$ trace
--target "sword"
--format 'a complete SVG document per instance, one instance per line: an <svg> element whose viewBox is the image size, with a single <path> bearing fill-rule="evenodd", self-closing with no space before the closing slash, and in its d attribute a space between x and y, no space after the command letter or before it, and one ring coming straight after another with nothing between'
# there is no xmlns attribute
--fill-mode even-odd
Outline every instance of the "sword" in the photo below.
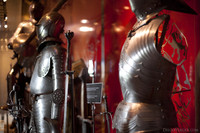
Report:
<svg viewBox="0 0 200 133"><path fill-rule="evenodd" d="M68 91L68 87L69 81L68 83L69 79L69 75L66 74L65 87L65 93L64 106L64 115L63 128L63 133L66 133L67 128L66 130L67 122L67 103Z"/></svg>

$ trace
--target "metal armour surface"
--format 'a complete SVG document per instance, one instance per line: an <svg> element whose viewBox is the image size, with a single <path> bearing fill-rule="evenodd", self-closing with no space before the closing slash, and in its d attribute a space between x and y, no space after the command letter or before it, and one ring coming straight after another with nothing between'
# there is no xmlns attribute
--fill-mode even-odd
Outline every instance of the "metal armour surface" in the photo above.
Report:
<svg viewBox="0 0 200 133"><path fill-rule="evenodd" d="M12 51L14 51L18 54L22 54L22 52L23 52L25 48L24 44L27 39L29 38L30 34L34 31L35 27L33 23L30 21L24 21L20 23L17 28L15 32L11 38L9 40L9 44L11 48L9 48L14 50Z"/></svg>
<svg viewBox="0 0 200 133"><path fill-rule="evenodd" d="M171 100L171 94L175 76L176 70L176 65L170 62L163 57L157 50L155 42L156 33L161 23L166 19L166 15L162 15L151 19L150 22L143 25L137 24L141 22L139 22L135 25L139 25L138 29L130 33L126 40L121 52L119 67L119 74L120 82L124 100L118 105L113 121L113 127L119 131L125 133L141 131L154 131L161 130L164 128L171 128L177 126L176 113L173 104Z"/></svg>
<svg viewBox="0 0 200 133"><path fill-rule="evenodd" d="M54 40L54 41L57 40L57 41L60 40L59 34L63 32L64 24L65 26L65 21L62 15L56 12L50 12L43 16L37 24L36 27L36 31L38 39L40 43L40 47L47 41L45 40L50 38Z"/></svg>
<svg viewBox="0 0 200 133"><path fill-rule="evenodd" d="M44 133L51 132L50 128L46 119L50 121L52 121L56 120L56 124L54 128L58 128L57 132L60 132L59 125L60 127L60 115L62 106L61 105L65 97L61 94L64 94L65 82L65 73L64 75L65 70L66 54L66 49L61 46L62 45L57 44L54 42L47 42L48 44L41 52L37 59L37 60L33 74L30 85L32 94L35 95L35 101L33 107L33 114L36 125L36 129L38 133ZM55 124L55 122L52 123Z"/></svg>
<svg viewBox="0 0 200 133"><path fill-rule="evenodd" d="M193 14L197 14L193 9L184 2L184 0L129 0L130 5L132 10L135 14L138 19L143 20L150 14L152 13L159 12L163 9L165 9L175 11L186 13Z"/></svg>

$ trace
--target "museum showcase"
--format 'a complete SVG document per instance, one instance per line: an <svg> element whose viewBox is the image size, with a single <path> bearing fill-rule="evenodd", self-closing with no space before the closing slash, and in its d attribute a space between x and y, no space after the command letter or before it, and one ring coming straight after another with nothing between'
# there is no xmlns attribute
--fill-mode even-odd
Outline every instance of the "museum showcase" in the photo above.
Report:
<svg viewBox="0 0 200 133"><path fill-rule="evenodd" d="M196 132L200 132L199 70L199 52L200 18L199 14L200 8L200 2L196 0L87 0L20 0L16 1L6 0L0 0L0 7L0 122L0 132L9 133L136 133L140 132L151 133L162 133L169 132L173 133Z"/></svg>

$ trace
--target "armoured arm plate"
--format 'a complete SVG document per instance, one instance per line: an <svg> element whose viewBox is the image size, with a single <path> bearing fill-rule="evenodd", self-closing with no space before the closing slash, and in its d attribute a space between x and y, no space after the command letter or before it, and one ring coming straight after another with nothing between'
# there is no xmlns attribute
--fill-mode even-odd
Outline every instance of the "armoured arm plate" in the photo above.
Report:
<svg viewBox="0 0 200 133"><path fill-rule="evenodd" d="M46 56L42 57L39 59L39 68L41 69L38 69L38 73L39 77L45 77L48 73L50 69L50 57Z"/></svg>

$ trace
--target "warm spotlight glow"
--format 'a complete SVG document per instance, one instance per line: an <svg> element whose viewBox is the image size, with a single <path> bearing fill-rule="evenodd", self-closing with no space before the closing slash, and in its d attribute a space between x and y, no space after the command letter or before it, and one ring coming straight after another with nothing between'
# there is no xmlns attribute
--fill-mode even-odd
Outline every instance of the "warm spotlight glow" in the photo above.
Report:
<svg viewBox="0 0 200 133"><path fill-rule="evenodd" d="M8 25L6 24L5 23L4 28L8 28Z"/></svg>
<svg viewBox="0 0 200 133"><path fill-rule="evenodd" d="M50 19L50 16L46 16L46 19Z"/></svg>
<svg viewBox="0 0 200 133"><path fill-rule="evenodd" d="M117 32L121 32L121 28L120 27L116 27L115 30Z"/></svg>
<svg viewBox="0 0 200 133"><path fill-rule="evenodd" d="M82 19L81 22L81 23L85 24L90 22L86 19Z"/></svg>
<svg viewBox="0 0 200 133"><path fill-rule="evenodd" d="M141 104L139 103L134 103L132 104L131 105L131 110L138 110L141 106Z"/></svg>
<svg viewBox="0 0 200 133"><path fill-rule="evenodd" d="M88 64L89 62L88 71L89 75L93 75L94 73L94 71L93 60L89 60Z"/></svg>
<svg viewBox="0 0 200 133"><path fill-rule="evenodd" d="M129 10L131 8L128 6L124 6L125 11L126 10Z"/></svg>
<svg viewBox="0 0 200 133"><path fill-rule="evenodd" d="M99 23L98 22L94 22L94 25L98 25Z"/></svg>
<svg viewBox="0 0 200 133"><path fill-rule="evenodd" d="M122 26L114 26L115 33L116 32L122 32L124 29L124 27Z"/></svg>
<svg viewBox="0 0 200 133"><path fill-rule="evenodd" d="M83 32L89 32L94 31L94 28L85 26L81 27L78 29Z"/></svg>
<svg viewBox="0 0 200 133"><path fill-rule="evenodd" d="M13 67L9 73L11 76L14 71Z"/></svg>
<svg viewBox="0 0 200 133"><path fill-rule="evenodd" d="M7 21L8 17L6 16L4 19L4 21Z"/></svg>

